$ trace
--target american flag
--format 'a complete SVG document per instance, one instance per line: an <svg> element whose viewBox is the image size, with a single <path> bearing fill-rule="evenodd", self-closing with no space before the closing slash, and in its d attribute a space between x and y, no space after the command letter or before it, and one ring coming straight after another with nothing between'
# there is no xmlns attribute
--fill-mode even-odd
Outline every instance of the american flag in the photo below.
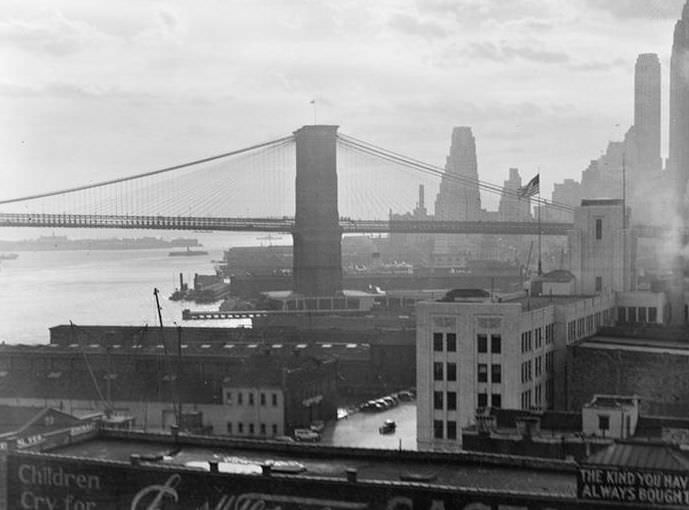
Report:
<svg viewBox="0 0 689 510"><path fill-rule="evenodd" d="M540 174L538 174L529 181L527 185L518 188L518 194L519 198L528 198L533 196L539 194L540 190L540 185L539 180Z"/></svg>

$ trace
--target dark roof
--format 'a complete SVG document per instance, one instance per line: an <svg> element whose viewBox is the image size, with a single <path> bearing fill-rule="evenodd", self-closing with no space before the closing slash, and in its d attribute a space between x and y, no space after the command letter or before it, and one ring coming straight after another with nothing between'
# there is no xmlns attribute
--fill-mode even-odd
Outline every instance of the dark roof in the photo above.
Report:
<svg viewBox="0 0 689 510"><path fill-rule="evenodd" d="M583 463L592 465L666 471L689 471L689 459L682 453L678 447L662 442L619 441L587 458Z"/></svg>
<svg viewBox="0 0 689 510"><path fill-rule="evenodd" d="M512 429L516 428L516 420L520 418L529 417L536 417L540 419L542 430L549 430L563 432L581 432L582 428L582 416L581 412L550 411L536 412L528 410L510 409L502 409L490 408L489 414L496 417L496 425L500 428L507 428Z"/></svg>
<svg viewBox="0 0 689 510"><path fill-rule="evenodd" d="M662 438L663 429L681 429L689 431L689 418L680 418L664 416L639 416L635 433L635 437L640 438Z"/></svg>

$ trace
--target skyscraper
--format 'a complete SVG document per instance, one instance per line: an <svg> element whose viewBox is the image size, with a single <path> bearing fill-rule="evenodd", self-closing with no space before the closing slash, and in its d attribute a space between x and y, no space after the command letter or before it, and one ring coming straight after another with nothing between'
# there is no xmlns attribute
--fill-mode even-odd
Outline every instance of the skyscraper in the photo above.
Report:
<svg viewBox="0 0 689 510"><path fill-rule="evenodd" d="M475 140L470 127L455 127L452 133L451 144L435 205L435 217L439 220L470 221L479 220L481 213ZM468 253L474 251L476 243L465 235L444 235L434 237L434 255L440 255L440 260L451 264L456 262L452 257L461 252Z"/></svg>
<svg viewBox="0 0 689 510"><path fill-rule="evenodd" d="M689 172L689 0L684 5L681 19L676 22L674 33L671 61L670 86L670 99L669 160L668 164L673 180L673 185L677 201L676 206L683 209L683 204Z"/></svg>
<svg viewBox="0 0 689 510"><path fill-rule="evenodd" d="M635 67L634 98L634 136L636 141L637 157L637 176L641 182L649 173L658 172L661 168L660 144L661 130L661 73L659 60L657 54L640 54L637 59Z"/></svg>
<svg viewBox="0 0 689 510"><path fill-rule="evenodd" d="M454 127L452 134L450 152L446 159L445 174L442 178L435 205L435 214L437 219L462 221L469 220L478 220L480 215L480 196L478 182L478 176L475 140L470 127Z"/></svg>

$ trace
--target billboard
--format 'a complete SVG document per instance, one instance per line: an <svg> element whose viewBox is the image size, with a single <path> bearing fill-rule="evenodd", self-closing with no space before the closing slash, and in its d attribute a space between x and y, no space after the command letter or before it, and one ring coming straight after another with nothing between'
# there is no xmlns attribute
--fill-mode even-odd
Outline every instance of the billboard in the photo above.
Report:
<svg viewBox="0 0 689 510"><path fill-rule="evenodd" d="M510 493L501 494L489 491L428 486L398 482L359 482L338 478L310 478L306 476L214 473L199 469L191 469L176 465L134 464L123 462L90 460L35 453L9 452L7 456L7 507L13 509L54 510L175 510L179 509L204 510L366 510L561 510L590 508L590 502L577 501L574 497L543 497ZM604 504L604 508L623 508L623 504Z"/></svg>
<svg viewBox="0 0 689 510"><path fill-rule="evenodd" d="M578 472L578 495L579 499L625 503L635 503L643 505L656 507L665 505L689 508L689 473L685 472L639 470L632 469L612 468L597 466L582 466Z"/></svg>

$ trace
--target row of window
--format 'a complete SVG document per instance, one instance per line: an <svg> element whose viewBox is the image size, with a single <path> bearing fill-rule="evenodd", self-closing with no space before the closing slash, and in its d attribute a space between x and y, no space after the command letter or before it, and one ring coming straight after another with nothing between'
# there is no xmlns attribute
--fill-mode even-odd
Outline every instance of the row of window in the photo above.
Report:
<svg viewBox="0 0 689 510"><path fill-rule="evenodd" d="M551 407L553 400L553 379L548 379L545 384L545 401L543 398L543 384L537 384L534 388L533 394L531 389L525 391L521 393L521 409L528 409L533 406L541 408L546 403ZM532 394L534 398L532 403Z"/></svg>
<svg viewBox="0 0 689 510"><path fill-rule="evenodd" d="M524 353L539 349L543 346L544 332L545 329L545 345L552 343L554 338L554 324L549 324L544 327L535 328L532 332L531 330L521 333L521 352ZM533 338L533 344L531 343Z"/></svg>
<svg viewBox="0 0 689 510"><path fill-rule="evenodd" d="M256 427L254 423L250 423L246 424L242 422L237 422L235 430L233 422L227 422L227 434L231 435L235 434L240 435L248 434L249 435L256 435ZM258 429L258 434L261 436L267 436L267 425L264 423L260 423ZM271 435L274 436L278 435L278 424L271 424Z"/></svg>
<svg viewBox="0 0 689 510"><path fill-rule="evenodd" d="M488 393L478 393L477 397L477 407L482 408L488 407ZM501 408L501 394L497 393L491 394L491 399L490 406L494 408Z"/></svg>
<svg viewBox="0 0 689 510"><path fill-rule="evenodd" d="M491 334L490 337L490 352L494 354L501 354L501 335L497 334ZM488 353L488 334L477 334L477 347L478 353Z"/></svg>
<svg viewBox="0 0 689 510"><path fill-rule="evenodd" d="M569 343L580 338L594 334L602 325L610 325L614 319L614 309L607 309L602 312L597 312L586 317L582 317L568 322L567 327L567 342Z"/></svg>
<svg viewBox="0 0 689 510"><path fill-rule="evenodd" d="M251 406L255 406L255 393L251 392L246 392L246 400L244 397L244 392L238 391L236 394L236 405L241 406L245 405ZM226 392L225 397L225 401L226 405L234 405L234 396L233 392ZM259 395L259 406L267 406L267 395L262 392ZM278 406L278 393L271 393L271 404L274 408Z"/></svg>
<svg viewBox="0 0 689 510"><path fill-rule="evenodd" d="M490 382L495 383L501 383L501 364L491 364L490 377ZM488 375L488 364L479 363L477 375L479 383L485 383L489 382Z"/></svg>
<svg viewBox="0 0 689 510"><path fill-rule="evenodd" d="M433 333L433 348L435 352L443 352L444 348L446 352L456 352L457 348L457 339L455 333L449 333L445 334L436 332L437 333Z"/></svg>
<svg viewBox="0 0 689 510"><path fill-rule="evenodd" d="M625 323L657 323L657 307L618 307L617 312L618 322Z"/></svg>
<svg viewBox="0 0 689 510"><path fill-rule="evenodd" d="M444 380L452 382L457 380L457 367L456 363L450 362L444 364L441 362L434 362L433 367L433 377L434 381L442 381Z"/></svg>
<svg viewBox="0 0 689 510"><path fill-rule="evenodd" d="M434 408L436 410L445 410L452 411L457 409L457 393L453 391L444 392L440 391L435 391L433 396Z"/></svg>
<svg viewBox="0 0 689 510"><path fill-rule="evenodd" d="M434 432L434 439L457 439L457 425L456 421L452 421L434 420L433 424Z"/></svg>

